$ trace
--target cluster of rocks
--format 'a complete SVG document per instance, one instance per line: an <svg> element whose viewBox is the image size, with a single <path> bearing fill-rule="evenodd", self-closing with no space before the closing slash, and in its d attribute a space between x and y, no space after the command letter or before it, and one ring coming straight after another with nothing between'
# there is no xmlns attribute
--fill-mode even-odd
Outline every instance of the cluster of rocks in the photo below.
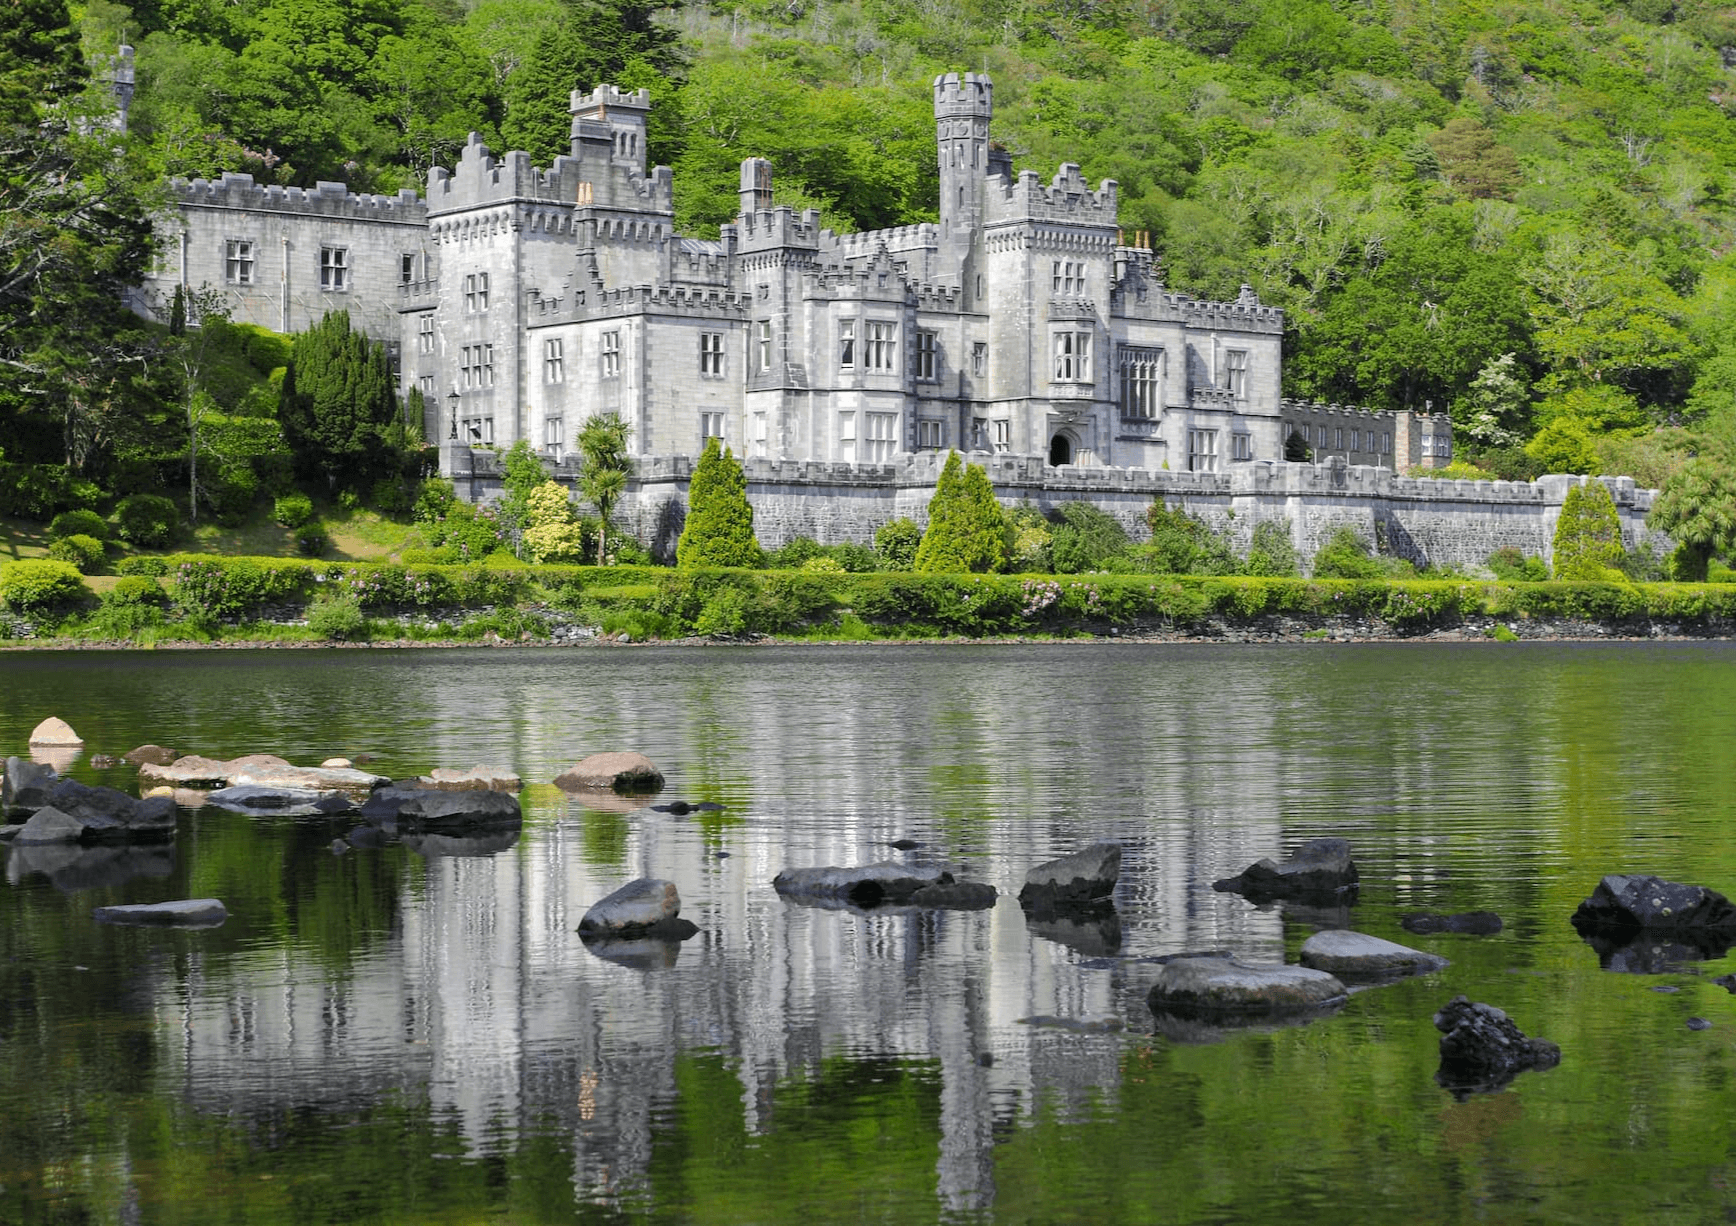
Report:
<svg viewBox="0 0 1736 1226"><path fill-rule="evenodd" d="M116 789L88 785L60 776L54 767L13 756L6 759L0 799L10 823L0 827L0 836L20 846L51 844L151 843L172 840L176 826L174 801L167 797L134 798Z"/></svg>

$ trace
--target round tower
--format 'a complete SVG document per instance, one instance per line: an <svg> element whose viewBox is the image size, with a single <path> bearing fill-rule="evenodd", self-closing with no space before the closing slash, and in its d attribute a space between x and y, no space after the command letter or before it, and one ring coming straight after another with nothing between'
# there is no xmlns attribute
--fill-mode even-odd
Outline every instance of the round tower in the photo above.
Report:
<svg viewBox="0 0 1736 1226"><path fill-rule="evenodd" d="M993 87L987 75L949 73L936 78L933 86L940 175L939 213L943 238L967 246L982 217L982 193L987 171Z"/></svg>

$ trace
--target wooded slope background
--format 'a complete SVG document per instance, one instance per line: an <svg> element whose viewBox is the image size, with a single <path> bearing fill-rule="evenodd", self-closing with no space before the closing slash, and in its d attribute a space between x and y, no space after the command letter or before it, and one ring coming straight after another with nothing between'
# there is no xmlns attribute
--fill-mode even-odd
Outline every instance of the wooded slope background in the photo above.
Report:
<svg viewBox="0 0 1736 1226"><path fill-rule="evenodd" d="M780 203L819 207L835 229L864 229L933 218L936 185L930 82L942 70L986 70L995 80L995 133L1021 167L1049 175L1062 160L1119 183L1126 230L1149 230L1170 287L1209 297L1233 297L1242 281L1288 312L1285 383L1288 394L1377 407L1451 411L1464 458L1504 477L1548 471L1623 472L1658 485L1691 453L1736 438L1736 179L1736 11L1707 3L1436 0L751 0L735 6L654 8L622 0L142 0L133 8L92 0L81 14L87 56L131 40L139 48L134 127L154 168L172 176L245 170L268 182L344 179L359 191L420 187L431 164L450 164L472 128L497 149L528 148L541 165L566 148L568 90L605 81L653 91L652 161L673 165L679 227L707 234L733 214L739 160L769 157Z"/></svg>

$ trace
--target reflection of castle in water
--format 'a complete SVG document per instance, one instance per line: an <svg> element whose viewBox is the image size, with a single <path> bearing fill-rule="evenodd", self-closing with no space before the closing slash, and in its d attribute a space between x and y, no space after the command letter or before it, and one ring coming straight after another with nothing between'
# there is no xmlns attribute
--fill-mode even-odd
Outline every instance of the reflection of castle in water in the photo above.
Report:
<svg viewBox="0 0 1736 1226"><path fill-rule="evenodd" d="M922 709L889 710L868 679L833 696L829 727L744 683L727 694L728 726L709 725L702 679L672 732L690 764L712 756L731 765L712 780L676 776L677 785L725 794L741 824L709 829L692 818L588 813L563 802L535 811L518 846L487 858L411 859L398 929L341 973L281 946L239 956L159 987L161 1029L194 1104L213 1110L372 1100L395 1091L453 1121L473 1149L495 1149L527 1131L555 1129L571 1143L578 1196L617 1199L647 1191L654 1137L677 1100L681 1058L714 1052L739 1077L741 1122L750 1136L775 1133L778 1087L817 1075L824 1059L913 1061L939 1084L938 1192L945 1208L968 1210L994 1201L994 1135L1044 1105L1067 1114L1116 1099L1124 1054L1138 1036L1022 1026L1020 1018L1124 1019L1135 1032L1150 1029L1138 964L1090 965L1090 953L1036 935L1010 896L987 913L857 914L797 906L774 895L769 880L788 864L856 863L883 855L885 841L912 833L1010 895L1030 865L1103 836L1127 846L1119 901L1130 954L1222 947L1281 957L1280 920L1208 885L1278 846L1285 769L1234 757L1221 731L1235 725L1246 743L1283 744L1284 737L1248 723L1275 718L1231 691L1143 709L1139 726L1106 731L1098 714L1026 704L994 687L1017 683L1007 670L987 670L973 686L935 689ZM642 972L587 953L574 932L586 908L623 881L642 874L673 878L700 932L669 969ZM528 728L563 689L515 691L508 723ZM598 831L625 840L611 863ZM1054 796L1092 797L1071 812L1055 806ZM921 755L896 738L930 741ZM911 779L900 762L925 762Z"/></svg>

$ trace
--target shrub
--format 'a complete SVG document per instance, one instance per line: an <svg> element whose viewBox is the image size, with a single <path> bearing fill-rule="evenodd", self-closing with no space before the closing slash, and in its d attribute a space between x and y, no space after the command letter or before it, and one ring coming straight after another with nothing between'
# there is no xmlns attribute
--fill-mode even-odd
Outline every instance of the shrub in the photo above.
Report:
<svg viewBox="0 0 1736 1226"><path fill-rule="evenodd" d="M103 540L107 535L107 526L102 516L94 511L86 509L77 509L60 513L50 522L48 534L54 541L77 535Z"/></svg>
<svg viewBox="0 0 1736 1226"><path fill-rule="evenodd" d="M1011 551L1011 530L982 466L963 463L955 450L949 454L928 507L928 524L915 555L914 570L925 573L992 572L1004 568Z"/></svg>
<svg viewBox="0 0 1736 1226"><path fill-rule="evenodd" d="M1498 580L1510 582L1539 582L1549 580L1548 566L1539 557L1523 555L1519 549L1510 546L1494 551L1485 560L1485 564Z"/></svg>
<svg viewBox="0 0 1736 1226"><path fill-rule="evenodd" d="M748 598L739 588L725 587L715 592L702 606L693 623L695 632L702 635L732 637L744 633L747 629Z"/></svg>
<svg viewBox="0 0 1736 1226"><path fill-rule="evenodd" d="M138 548L161 549L171 545L179 531L180 518L174 503L165 497L149 494L133 494L122 500L118 505L114 514L117 535L125 542Z"/></svg>
<svg viewBox="0 0 1736 1226"><path fill-rule="evenodd" d="M311 523L303 526L296 534L296 546L299 553L307 557L322 557L330 545L329 534L320 523Z"/></svg>
<svg viewBox="0 0 1736 1226"><path fill-rule="evenodd" d="M311 499L303 493L296 492L278 496L274 502L274 521L283 527L291 529L299 528L308 522L313 516L313 505Z"/></svg>
<svg viewBox="0 0 1736 1226"><path fill-rule="evenodd" d="M1008 569L1014 573L1049 573L1054 569L1053 552L1053 534L1048 519L1033 506L1026 504L1013 509L1006 514L1014 536Z"/></svg>
<svg viewBox="0 0 1736 1226"><path fill-rule="evenodd" d="M1266 519L1255 525L1248 555L1243 569L1247 575L1273 577L1298 575L1298 560L1288 523Z"/></svg>
<svg viewBox="0 0 1736 1226"><path fill-rule="evenodd" d="M64 608L88 598L91 594L77 569L64 561L45 559L30 559L12 562L0 567L0 600L9 608L22 612L36 612Z"/></svg>
<svg viewBox="0 0 1736 1226"><path fill-rule="evenodd" d="M718 440L709 438L690 482L688 515L676 548L679 567L760 567L765 557L753 533L753 513L745 495L745 479L740 465L728 448L720 448Z"/></svg>
<svg viewBox="0 0 1736 1226"><path fill-rule="evenodd" d="M102 541L87 535L71 535L54 541L47 552L50 559L70 563L83 573L92 574L100 571L106 559L106 552Z"/></svg>
<svg viewBox="0 0 1736 1226"><path fill-rule="evenodd" d="M799 570L811 573L846 573L843 564L827 554L819 554L809 558L800 565Z"/></svg>
<svg viewBox="0 0 1736 1226"><path fill-rule="evenodd" d="M1591 480L1569 489L1562 506L1553 541L1555 577L1559 580L1604 581L1619 566L1624 554L1619 520L1610 491L1601 481Z"/></svg>
<svg viewBox="0 0 1736 1226"><path fill-rule="evenodd" d="M269 565L247 557L220 560L190 559L180 561L175 570L174 598L179 608L193 612L202 612L218 618L233 618L255 611L265 604L299 601L311 578L307 564L298 562L279 562Z"/></svg>
<svg viewBox="0 0 1736 1226"><path fill-rule="evenodd" d="M397 520L411 513L415 505L415 492L412 482L401 476L389 476L377 480L371 487L368 498L369 504L381 514Z"/></svg>
<svg viewBox="0 0 1736 1226"><path fill-rule="evenodd" d="M428 530L431 543L443 549L446 561L460 563L479 561L501 548L506 539L506 532L493 510L453 501L446 509L445 515L430 525Z"/></svg>
<svg viewBox="0 0 1736 1226"><path fill-rule="evenodd" d="M1140 570L1156 573L1215 575L1235 574L1239 567L1226 539L1214 531L1202 520L1179 506L1171 508L1161 501L1154 501L1146 514L1151 532L1150 542L1134 553Z"/></svg>
<svg viewBox="0 0 1736 1226"><path fill-rule="evenodd" d="M122 576L134 576L161 577L169 573L171 565L168 559L157 556L136 556L122 559L115 567L115 572Z"/></svg>
<svg viewBox="0 0 1736 1226"><path fill-rule="evenodd" d="M341 641L365 638L369 623L355 597L345 594L339 594L316 601L308 610L308 627L321 638Z"/></svg>
<svg viewBox="0 0 1736 1226"><path fill-rule="evenodd" d="M825 549L816 541L806 536L797 536L776 550L766 554L765 564L767 568L777 570L799 570L809 559L825 555Z"/></svg>
<svg viewBox="0 0 1736 1226"><path fill-rule="evenodd" d="M851 542L846 542L826 547L826 556L837 563L847 573L872 573L882 569L879 554L870 547Z"/></svg>
<svg viewBox="0 0 1736 1226"><path fill-rule="evenodd" d="M103 597L103 604L109 606L147 605L160 607L167 604L169 597L155 578L138 575L121 577Z"/></svg>
<svg viewBox="0 0 1736 1226"><path fill-rule="evenodd" d="M1089 502L1069 502L1058 507L1053 518L1052 553L1055 573L1067 574L1103 570L1110 559L1125 549L1130 544L1125 531L1115 519Z"/></svg>
<svg viewBox="0 0 1736 1226"><path fill-rule="evenodd" d="M1336 530L1322 549L1316 554L1313 564L1313 573L1315 578L1366 579L1379 579L1387 573L1379 559L1372 557L1367 543L1352 527L1344 526Z"/></svg>
<svg viewBox="0 0 1736 1226"><path fill-rule="evenodd" d="M64 465L34 464L0 464L0 513L47 523L58 513L69 509L93 507L101 498L101 490L92 482L77 477Z"/></svg>
<svg viewBox="0 0 1736 1226"><path fill-rule="evenodd" d="M874 540L874 550L881 562L882 568L888 571L911 571L914 567L914 559L922 537L922 529L913 521L905 517L898 517L876 529Z"/></svg>
<svg viewBox="0 0 1736 1226"><path fill-rule="evenodd" d="M417 523L434 524L446 517L450 508L457 502L454 485L449 479L435 477L422 481L413 503L412 516Z"/></svg>

